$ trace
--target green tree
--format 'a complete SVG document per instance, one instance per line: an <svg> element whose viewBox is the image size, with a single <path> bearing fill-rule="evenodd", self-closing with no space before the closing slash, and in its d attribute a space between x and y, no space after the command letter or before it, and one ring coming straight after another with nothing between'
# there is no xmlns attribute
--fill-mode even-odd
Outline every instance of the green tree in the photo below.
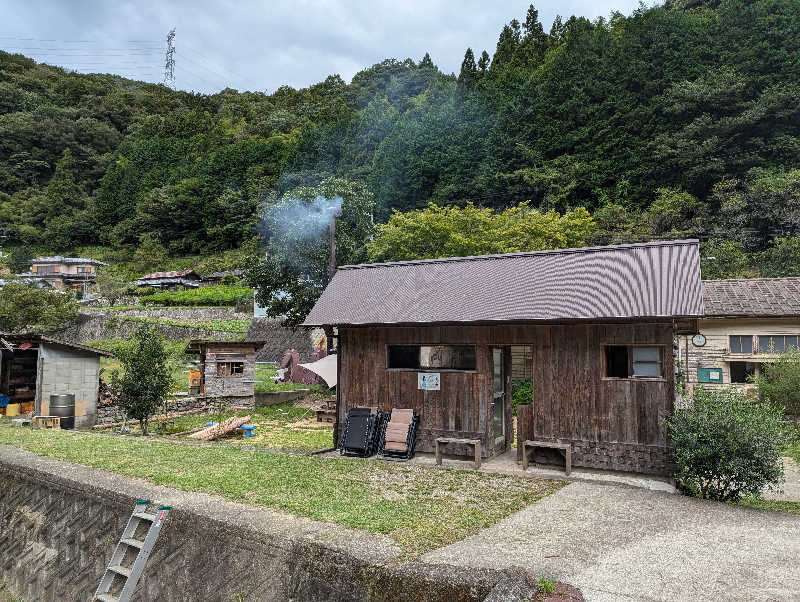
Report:
<svg viewBox="0 0 800 602"><path fill-rule="evenodd" d="M144 273L156 270L163 266L168 261L168 253L164 246L155 237L150 234L145 234L140 237L139 245L134 254L133 261L138 271Z"/></svg>
<svg viewBox="0 0 800 602"><path fill-rule="evenodd" d="M122 373L115 370L112 374L113 387L118 394L118 403L129 418L139 420L143 435L148 435L148 421L168 394L172 385L167 350L162 339L155 328L142 327L135 331L129 344L118 350L117 355L122 365Z"/></svg>
<svg viewBox="0 0 800 602"><path fill-rule="evenodd" d="M705 224L708 214L706 205L690 194L684 191L667 188L658 188L656 192L656 197L648 209L647 216L653 231L657 235L675 238L680 237L697 236L705 230Z"/></svg>
<svg viewBox="0 0 800 602"><path fill-rule="evenodd" d="M800 351L795 347L782 354L774 362L765 362L761 364L761 373L755 380L760 398L776 407L780 412L792 417L797 434L800 438Z"/></svg>
<svg viewBox="0 0 800 602"><path fill-rule="evenodd" d="M703 280L744 278L752 276L754 269L752 256L746 252L740 242L718 238L713 238L701 244L701 272Z"/></svg>
<svg viewBox="0 0 800 602"><path fill-rule="evenodd" d="M115 305L119 299L127 294L132 293L133 284L127 280L115 270L102 267L98 271L95 282L95 288L98 294L109 301L110 305Z"/></svg>
<svg viewBox="0 0 800 602"><path fill-rule="evenodd" d="M8 282L0 291L0 331L41 333L58 329L77 317L78 308L72 295L65 294L51 289L42 289L32 284L21 282Z"/></svg>
<svg viewBox="0 0 800 602"><path fill-rule="evenodd" d="M678 469L676 479L685 490L702 498L723 501L735 501L746 496L760 497L765 488L780 484L784 477L781 454L787 442L787 433L781 421L783 411L769 404L753 402L743 392L733 389L721 391L708 391L702 388L696 389L690 408L677 410L672 418L666 421Z"/></svg>
<svg viewBox="0 0 800 602"><path fill-rule="evenodd" d="M543 213L531 208L527 202L498 213L490 208L479 208L470 203L463 207L441 207L431 203L426 209L403 213L395 211L387 223L377 225L374 238L367 245L370 261L377 262L532 251L547 249L585 246L587 238L593 233L594 224L586 209L578 208L562 215L554 211Z"/></svg>
<svg viewBox="0 0 800 602"><path fill-rule="evenodd" d="M473 52L471 48L467 48L461 66L461 68L458 79L458 87L461 94L465 95L472 89L478 77L478 69Z"/></svg>
<svg viewBox="0 0 800 602"><path fill-rule="evenodd" d="M760 255L759 268L761 277L796 277L800 276L800 237L777 238L771 241L769 248L765 252Z"/></svg>

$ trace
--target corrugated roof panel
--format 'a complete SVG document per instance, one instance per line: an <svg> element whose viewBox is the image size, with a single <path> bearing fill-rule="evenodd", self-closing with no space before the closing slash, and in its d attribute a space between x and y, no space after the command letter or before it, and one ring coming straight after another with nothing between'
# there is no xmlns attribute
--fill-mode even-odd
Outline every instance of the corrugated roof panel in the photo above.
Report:
<svg viewBox="0 0 800 602"><path fill-rule="evenodd" d="M439 322L540 321L559 321L686 316L700 316L703 312L697 240L664 242L489 256L346 266L339 269L305 321L305 325L342 324L405 324Z"/></svg>

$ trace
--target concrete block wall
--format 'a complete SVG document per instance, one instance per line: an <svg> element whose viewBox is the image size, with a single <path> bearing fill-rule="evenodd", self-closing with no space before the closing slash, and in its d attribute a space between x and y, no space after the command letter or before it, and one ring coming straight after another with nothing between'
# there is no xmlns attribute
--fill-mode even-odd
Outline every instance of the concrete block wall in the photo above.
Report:
<svg viewBox="0 0 800 602"><path fill-rule="evenodd" d="M135 601L185 602L276 601L290 600L408 602L419 600L434 602L478 602L509 579L509 572L403 561L400 549L390 539L214 498L206 495L168 489L102 471L38 456L3 446L0 463L0 579L25 600L49 602L91 599L137 497L172 506L133 599ZM531 594L502 600L533 599Z"/></svg>
<svg viewBox="0 0 800 602"><path fill-rule="evenodd" d="M85 428L94 425L96 421L99 389L99 373L100 365L99 358L95 356L84 356L68 353L60 350L56 353L49 353L44 348L39 361L40 381L38 385L39 398L38 413L42 415L50 415L49 403L51 394L73 394L75 398L75 428Z"/></svg>

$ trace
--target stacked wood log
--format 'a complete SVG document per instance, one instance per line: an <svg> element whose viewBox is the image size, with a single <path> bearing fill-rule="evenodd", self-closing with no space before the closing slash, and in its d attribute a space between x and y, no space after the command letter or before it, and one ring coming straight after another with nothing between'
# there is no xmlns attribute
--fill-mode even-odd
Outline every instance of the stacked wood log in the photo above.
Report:
<svg viewBox="0 0 800 602"><path fill-rule="evenodd" d="M228 419L217 425L209 427L198 432L189 435L190 438L208 441L213 440L229 433L235 430L241 426L249 422L251 416L246 416L244 417L233 417Z"/></svg>

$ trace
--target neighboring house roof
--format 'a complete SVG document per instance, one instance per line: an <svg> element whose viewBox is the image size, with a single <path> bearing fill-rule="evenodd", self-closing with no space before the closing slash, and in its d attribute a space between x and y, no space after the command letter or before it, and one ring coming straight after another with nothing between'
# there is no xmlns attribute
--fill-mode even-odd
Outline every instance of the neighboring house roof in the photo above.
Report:
<svg viewBox="0 0 800 602"><path fill-rule="evenodd" d="M137 281L167 279L179 279L179 278L195 280L200 280L200 278L192 269L185 269L187 270L162 272L157 272L146 274L138 278Z"/></svg>
<svg viewBox="0 0 800 602"><path fill-rule="evenodd" d="M269 362L279 362L287 350L294 349L299 353L302 358L307 358L314 350L314 345L309 330L304 328L293 329L282 326L280 321L267 318L254 318L251 322L248 332L244 340L250 342L260 342L260 348L256 356L256 361Z"/></svg>
<svg viewBox="0 0 800 602"><path fill-rule="evenodd" d="M88 346L56 339L45 335L11 333L5 332L0 332L0 338L5 339L13 343L15 341L27 342L34 341L83 351L98 356L111 357L113 354L107 351Z"/></svg>
<svg viewBox="0 0 800 602"><path fill-rule="evenodd" d="M522 322L562 322L607 319L642 319L662 317L700 317L704 314L697 240L685 240L485 256L426 260L340 267L305 321L304 325L327 325Z"/></svg>
<svg viewBox="0 0 800 602"><path fill-rule="evenodd" d="M225 271L215 272L202 277L202 281L207 281L220 280L227 276L231 275L237 278L241 278L244 274L243 270L231 270L229 271Z"/></svg>
<svg viewBox="0 0 800 602"><path fill-rule="evenodd" d="M752 279L703 280L703 293L706 313L706 317L785 317L800 316L800 278L756 278Z"/></svg>
<svg viewBox="0 0 800 602"><path fill-rule="evenodd" d="M50 256L48 257L39 257L28 261L32 264L47 263L78 264L88 264L102 266L106 266L110 264L91 258L81 258L57 256Z"/></svg>

